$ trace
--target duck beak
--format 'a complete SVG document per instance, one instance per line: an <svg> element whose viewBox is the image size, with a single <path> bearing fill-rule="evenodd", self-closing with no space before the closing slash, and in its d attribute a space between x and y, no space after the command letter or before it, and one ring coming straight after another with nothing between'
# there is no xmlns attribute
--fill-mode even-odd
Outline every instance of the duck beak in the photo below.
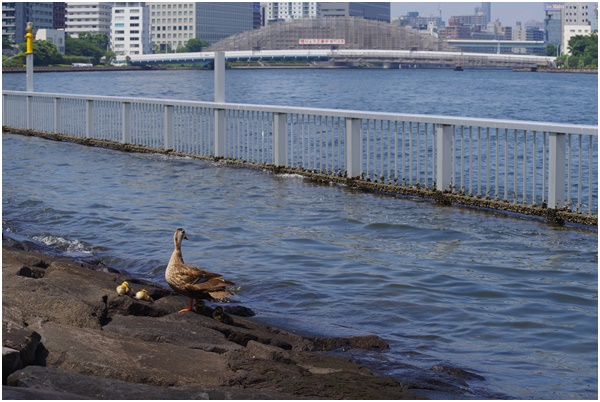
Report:
<svg viewBox="0 0 600 402"><path fill-rule="evenodd" d="M184 239L188 239L189 240L187 236L187 235L184 234L183 240Z"/></svg>

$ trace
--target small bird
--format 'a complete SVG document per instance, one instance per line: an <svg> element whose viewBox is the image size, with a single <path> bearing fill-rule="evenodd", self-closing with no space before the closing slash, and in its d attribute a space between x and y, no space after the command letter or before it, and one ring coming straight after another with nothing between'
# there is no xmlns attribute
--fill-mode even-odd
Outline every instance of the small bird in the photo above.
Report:
<svg viewBox="0 0 600 402"><path fill-rule="evenodd" d="M198 314L200 314L208 317L212 317L213 315L213 310L211 307L207 306L203 300L202 300L197 299L194 307L194 311Z"/></svg>
<svg viewBox="0 0 600 402"><path fill-rule="evenodd" d="M129 283L125 281L121 285L117 286L116 290L119 295L123 295L132 296L134 295L133 291L129 285Z"/></svg>
<svg viewBox="0 0 600 402"><path fill-rule="evenodd" d="M174 291L190 298L189 307L181 310L179 312L185 312L194 311L193 306L194 299L206 299L210 300L227 298L235 293L226 287L230 286L235 284L222 278L222 275L203 270L191 265L185 264L182 257L181 244L183 239L188 239L184 229L178 227L174 234L174 250L167 266L165 273L165 277L166 281Z"/></svg>
<svg viewBox="0 0 600 402"><path fill-rule="evenodd" d="M233 319L228 314L224 312L223 308L221 306L217 306L214 310L212 316L215 320L222 322L222 323L230 325L233 324Z"/></svg>
<svg viewBox="0 0 600 402"><path fill-rule="evenodd" d="M135 299L140 300L148 301L150 302L154 302L153 298L149 295L146 289L141 289L143 290L138 291L135 296Z"/></svg>

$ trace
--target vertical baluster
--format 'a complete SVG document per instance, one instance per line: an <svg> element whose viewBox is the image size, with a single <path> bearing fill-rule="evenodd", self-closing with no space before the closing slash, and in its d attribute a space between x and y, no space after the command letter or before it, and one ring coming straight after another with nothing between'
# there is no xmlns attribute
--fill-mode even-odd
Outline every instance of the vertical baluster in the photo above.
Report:
<svg viewBox="0 0 600 402"><path fill-rule="evenodd" d="M513 202L517 202L517 181L518 183L517 176L518 178L517 171L518 152L517 141L517 129L514 129L513 132Z"/></svg>
<svg viewBox="0 0 600 402"><path fill-rule="evenodd" d="M567 189L568 187L567 202L570 207L572 201L571 196L571 191L572 187L571 183L572 169L572 163L571 163L573 155L572 152L572 145L571 140L572 136L571 134L567 134L567 145L568 149L567 160Z"/></svg>
<svg viewBox="0 0 600 402"><path fill-rule="evenodd" d="M588 150L589 156L588 167L589 165L588 182L588 194L589 198L588 205L588 214L592 214L592 197L594 193L592 185L593 169L595 165L593 163L593 138L590 134L589 139L589 145Z"/></svg>
<svg viewBox="0 0 600 402"><path fill-rule="evenodd" d="M402 134L401 151L402 159L401 157L402 171L402 185L405 185L406 180L405 171L405 165L406 161L405 154L405 121L402 121Z"/></svg>
<svg viewBox="0 0 600 402"><path fill-rule="evenodd" d="M482 174L481 167L481 127L478 127L477 142L478 146L477 155L477 196L480 197L482 196L481 189Z"/></svg>
<svg viewBox="0 0 600 402"><path fill-rule="evenodd" d="M546 174L547 174L546 170L547 150L546 146L547 140L547 132L544 132L543 137L542 158L542 203L546 203Z"/></svg>
<svg viewBox="0 0 600 402"><path fill-rule="evenodd" d="M527 198L527 143L527 131L523 129L523 163L522 168L523 182L523 191L522 200L524 204L526 204Z"/></svg>
<svg viewBox="0 0 600 402"><path fill-rule="evenodd" d="M579 134L578 166L578 195L577 212L581 212L582 200L582 136L583 135ZM590 164L590 175L592 168ZM569 185L569 193L571 188ZM591 186L588 190L591 191ZM591 153L591 147L589 151Z"/></svg>
<svg viewBox="0 0 600 402"><path fill-rule="evenodd" d="M496 146L496 150L495 181L495 199L499 199L499 168L499 145L500 141L499 134L499 130L500 129L496 128L496 140L495 144Z"/></svg>
<svg viewBox="0 0 600 402"><path fill-rule="evenodd" d="M474 195L473 186L473 177L474 173L473 158L473 126L469 126L469 151L468 155L469 161L469 196L473 196ZM478 170L476 174L479 174Z"/></svg>
<svg viewBox="0 0 600 402"><path fill-rule="evenodd" d="M413 122L409 122L409 132L408 136L409 144L408 142L409 154L409 176L407 181L408 185L412 185L413 181L413 152L414 154L412 138L413 136Z"/></svg>

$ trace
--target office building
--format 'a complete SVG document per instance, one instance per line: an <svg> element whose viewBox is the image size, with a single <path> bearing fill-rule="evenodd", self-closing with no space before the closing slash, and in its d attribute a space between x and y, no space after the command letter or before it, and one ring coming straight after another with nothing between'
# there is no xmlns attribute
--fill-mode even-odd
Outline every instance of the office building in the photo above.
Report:
<svg viewBox="0 0 600 402"><path fill-rule="evenodd" d="M189 39L198 38L212 44L231 35L253 29L257 18L256 13L258 9L254 3L248 2L228 2L222 3L210 2L179 2L175 3L167 2L160 3L148 2L150 14L151 39L156 50L169 51L174 51L179 47L184 47Z"/></svg>
<svg viewBox="0 0 600 402"><path fill-rule="evenodd" d="M319 14L319 9L318 2L270 2L265 5L266 24L281 21L288 21L305 18L316 18Z"/></svg>
<svg viewBox="0 0 600 402"><path fill-rule="evenodd" d="M149 10L145 2L116 2L112 10L112 19L110 41L110 45L113 52L115 52L117 61L120 61L131 55L147 54L151 53L150 25Z"/></svg>
<svg viewBox="0 0 600 402"><path fill-rule="evenodd" d="M555 46L560 47L562 43L562 10L564 7L564 3L544 3L544 7L545 15L544 21L545 41L554 45Z"/></svg>
<svg viewBox="0 0 600 402"><path fill-rule="evenodd" d="M53 3L31 2L2 2L2 36L7 37L16 44L21 43L25 41L24 36L26 33L26 26L27 22L33 22L33 33L35 34L38 29L53 29Z"/></svg>
<svg viewBox="0 0 600 402"><path fill-rule="evenodd" d="M561 13L562 27L561 54L566 54L570 53L568 47L569 40L574 36L581 35L587 35L591 34L591 27L589 17L593 10L589 3L565 3Z"/></svg>
<svg viewBox="0 0 600 402"><path fill-rule="evenodd" d="M391 19L391 11L389 2L320 2L318 5L318 16L325 17L361 17L367 19L381 21L390 23Z"/></svg>
<svg viewBox="0 0 600 402"><path fill-rule="evenodd" d="M66 20L66 2L53 2L53 29L65 29L66 25L65 26Z"/></svg>
<svg viewBox="0 0 600 402"><path fill-rule="evenodd" d="M91 33L95 34L100 33L110 36L112 9L114 3L110 2L67 2L66 11L66 18L65 29L67 33L76 38L81 33Z"/></svg>

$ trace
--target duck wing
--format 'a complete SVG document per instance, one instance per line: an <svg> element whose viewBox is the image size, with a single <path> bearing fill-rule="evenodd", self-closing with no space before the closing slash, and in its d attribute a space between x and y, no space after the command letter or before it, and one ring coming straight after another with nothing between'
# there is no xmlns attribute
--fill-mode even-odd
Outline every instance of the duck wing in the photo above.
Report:
<svg viewBox="0 0 600 402"><path fill-rule="evenodd" d="M183 290L189 293L198 293L196 292L208 293L214 298L222 298L233 294L234 293L224 288L234 285L233 282L223 279L221 274L206 271L190 265L184 264L181 270L179 270L178 274L183 285ZM212 295L213 291L216 294L220 292L224 292L224 296L216 297Z"/></svg>

